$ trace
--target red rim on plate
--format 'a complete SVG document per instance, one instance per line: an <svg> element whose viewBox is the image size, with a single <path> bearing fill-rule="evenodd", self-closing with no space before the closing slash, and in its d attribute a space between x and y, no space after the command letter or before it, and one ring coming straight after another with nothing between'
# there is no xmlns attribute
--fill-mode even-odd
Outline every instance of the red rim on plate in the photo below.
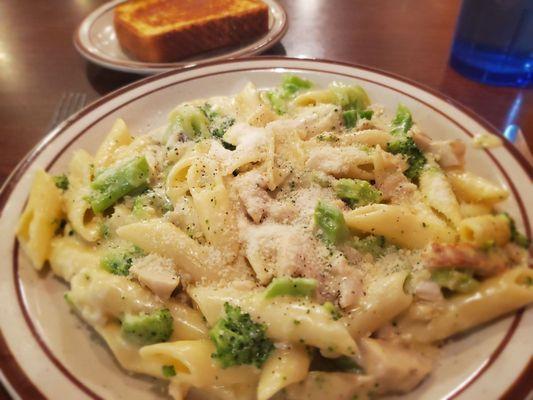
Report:
<svg viewBox="0 0 533 400"><path fill-rule="evenodd" d="M326 64L346 66L377 73L417 87L451 104L467 114L489 132L499 133L494 127L468 109L451 99L432 89L393 74L364 66L318 59L299 59L283 57L262 57L242 59L234 61L220 61L168 72L138 81L109 94L94 102L67 120L51 132L23 158L8 178L0 192L0 215L2 215L10 195L20 179L38 155L70 126L84 116L108 101L124 93L150 82L210 65L219 65L244 61L277 60L310 61L310 68L294 66L295 70L318 72L332 72L326 69L317 68L311 63L318 62ZM0 370L9 383L9 388L23 399L42 399L46 398L33 383L18 364L13 354L0 332L0 354L2 361ZM17 293L17 299L26 323L38 344L52 363L58 368L65 377L91 398L100 399L100 397L87 387L68 371L52 352L37 332L31 320L22 295L18 275L18 243L15 242L13 254L14 282ZM218 72L212 72L173 82L169 84L141 94L117 106L91 123L64 145L45 168L50 169L64 151L95 124L106 116L129 103L170 86L178 85L184 82L220 74L243 71L271 70L275 67L249 66L251 67ZM483 365L469 378L447 395L447 400L457 397L487 371L507 345L512 337L522 318L523 310L519 310L516 314L503 339ZM530 378L533 367L532 360L507 389L502 398L507 399L523 399L533 387L533 383ZM490 150L485 151L503 174L515 196L523 218L527 234L531 237L531 230L523 202L511 178ZM419 98L382 83L353 75L334 72L334 74L374 83L406 95L431 108L451 121L470 137L473 133L430 104ZM508 142L504 140L504 145L519 163L531 180L532 177L531 168L521 154Z"/></svg>

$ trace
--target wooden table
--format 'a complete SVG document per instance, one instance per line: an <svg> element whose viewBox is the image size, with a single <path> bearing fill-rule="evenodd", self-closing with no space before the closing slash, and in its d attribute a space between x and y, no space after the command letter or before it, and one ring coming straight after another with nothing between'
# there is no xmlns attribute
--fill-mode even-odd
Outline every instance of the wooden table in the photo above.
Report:
<svg viewBox="0 0 533 400"><path fill-rule="evenodd" d="M516 122L522 127L529 143L533 143L533 91L485 86L466 79L450 68L447 63L454 26L459 7L459 0L435 1L410 0L280 0L286 8L289 18L289 30L281 42L267 53L272 54L324 58L367 65L402 75L438 90L469 107L500 129L504 128L509 122ZM54 110L62 94L69 91L85 92L91 101L140 77L112 71L87 63L77 54L72 43L72 33L84 17L103 2L102 0L56 0L52 2L44 0L22 1L0 1L0 182L4 181L21 157L44 136ZM8 397L0 389L0 399Z"/></svg>
<svg viewBox="0 0 533 400"><path fill-rule="evenodd" d="M486 86L464 78L449 67L447 61L455 22L459 7L459 0L436 1L410 0L283 0L289 19L289 29L283 40L267 53L323 58L369 65L407 77L438 90L466 105L502 130L513 117L525 132L529 142L533 144L533 91ZM103 2L96 0L57 0L52 3L44 0L28 1L0 1L0 150L0 181L4 180L22 156L42 138L62 93L69 91L86 92L90 101L140 77L104 69L88 63L77 54L72 44L72 35L75 28L86 15Z"/></svg>

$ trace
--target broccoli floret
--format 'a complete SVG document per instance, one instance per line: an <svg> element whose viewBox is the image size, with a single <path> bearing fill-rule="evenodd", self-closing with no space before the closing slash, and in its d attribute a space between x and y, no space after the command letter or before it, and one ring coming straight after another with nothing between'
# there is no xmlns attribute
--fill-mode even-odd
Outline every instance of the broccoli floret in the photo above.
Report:
<svg viewBox="0 0 533 400"><path fill-rule="evenodd" d="M202 137L206 138L210 136L209 128L208 127L209 123L208 119L204 113L199 107L188 104L182 104L173 111L171 113L169 117L171 130L176 131L182 131L190 139L194 139Z"/></svg>
<svg viewBox="0 0 533 400"><path fill-rule="evenodd" d="M67 293L64 293L64 299L68 306L73 310L75 309L75 305L71 298L69 294L69 292L65 292Z"/></svg>
<svg viewBox="0 0 533 400"><path fill-rule="evenodd" d="M370 99L368 95L365 90L361 87L357 85L345 85L338 82L333 82L329 87L329 88L336 98L336 104L339 104L343 110L355 110L358 112L367 108L370 104Z"/></svg>
<svg viewBox="0 0 533 400"><path fill-rule="evenodd" d="M288 296L301 297L312 296L317 286L317 282L315 279L282 277L273 279L269 286L265 290L265 298L269 299L274 297L286 295Z"/></svg>
<svg viewBox="0 0 533 400"><path fill-rule="evenodd" d="M374 111L370 110L362 110L364 111L359 111L358 114L359 118L364 119L371 120L371 119L373 115Z"/></svg>
<svg viewBox="0 0 533 400"><path fill-rule="evenodd" d="M375 258L379 258L384 254L386 246L386 242L384 236L378 236L370 235L363 238L354 240L351 244L351 246L362 253L370 253Z"/></svg>
<svg viewBox="0 0 533 400"><path fill-rule="evenodd" d="M327 242L336 244L342 242L350 235L347 227L345 221L342 211L334 206L319 200L314 212L314 220L316 225L321 229L324 238Z"/></svg>
<svg viewBox="0 0 533 400"><path fill-rule="evenodd" d="M335 179L321 171L316 170L318 171L313 171L310 176L312 182L317 184L321 187L325 188L330 187L334 180Z"/></svg>
<svg viewBox="0 0 533 400"><path fill-rule="evenodd" d="M454 269L439 269L433 271L430 278L440 286L454 292L463 293L468 293L476 290L479 285L479 281L474 278L471 273L458 271Z"/></svg>
<svg viewBox="0 0 533 400"><path fill-rule="evenodd" d="M110 237L111 233L109 225L105 223L102 223L100 226L100 234L104 239L108 239Z"/></svg>
<svg viewBox="0 0 533 400"><path fill-rule="evenodd" d="M295 75L285 75L281 84L281 88L285 96L288 97L292 96L301 91L309 89L312 87L312 82L308 80L299 77Z"/></svg>
<svg viewBox="0 0 533 400"><path fill-rule="evenodd" d="M306 80L294 75L285 75L280 86L272 91L269 91L265 93L266 98L270 103L275 112L280 115L287 112L287 103L295 97L300 92L308 89L312 87L312 82Z"/></svg>
<svg viewBox="0 0 533 400"><path fill-rule="evenodd" d="M133 246L131 249L123 251L119 250L111 251L103 256L100 263L101 267L112 274L126 276L129 274L129 270L132 265L134 259L143 255L143 251L137 246Z"/></svg>
<svg viewBox="0 0 533 400"><path fill-rule="evenodd" d="M222 138L228 129L235 123L235 119L227 117L228 118L224 118L217 122L217 124L211 128L211 133L214 137L221 138Z"/></svg>
<svg viewBox="0 0 533 400"><path fill-rule="evenodd" d="M412 137L407 134L413 124L411 113L405 106L399 104L395 117L392 122L392 128L391 135L396 138L388 144L388 151L394 154L403 154L407 159L409 166L405 173L406 176L412 181L417 181L422 170L427 161L424 155L416 145Z"/></svg>
<svg viewBox="0 0 533 400"><path fill-rule="evenodd" d="M96 176L90 186L92 190L89 200L92 208L95 213L102 213L126 195L136 193L145 189L148 185L150 172L149 164L144 156L140 157L136 157L121 165L106 169Z"/></svg>
<svg viewBox="0 0 533 400"><path fill-rule="evenodd" d="M373 112L372 110L362 110L358 111L354 109L350 109L343 112L343 120L345 127L349 129L354 127L356 124L358 119L365 119L369 120L372 118Z"/></svg>
<svg viewBox="0 0 533 400"><path fill-rule="evenodd" d="M121 333L124 338L133 343L140 345L147 345L167 341L171 336L173 332L173 318L168 309L162 309L149 314L143 314L135 315L127 314L122 318Z"/></svg>
<svg viewBox="0 0 533 400"><path fill-rule="evenodd" d="M64 174L60 175L58 175L53 177L54 182L57 188L58 188L64 191L68 189L69 185L69 181L68 177Z"/></svg>
<svg viewBox="0 0 533 400"><path fill-rule="evenodd" d="M146 218L150 216L150 212L154 211L161 215L173 210L174 208L172 203L168 197L164 194L161 194L152 190L148 190L142 194L135 197L132 208L132 212L135 217L140 218Z"/></svg>
<svg viewBox="0 0 533 400"><path fill-rule="evenodd" d="M328 358L324 357L317 351L313 356L310 367L310 371L338 372L354 373L359 374L365 373L363 369L353 358L346 356L341 356L337 358Z"/></svg>
<svg viewBox="0 0 533 400"><path fill-rule="evenodd" d="M147 215L145 208L147 205L143 196L136 196L134 200L132 208L132 213L135 217L140 218L145 218Z"/></svg>
<svg viewBox="0 0 533 400"><path fill-rule="evenodd" d="M391 133L394 135L402 135L408 132L411 128L413 124L412 116L408 108L401 104L397 106L397 110L394 118L392 121L392 128L393 128Z"/></svg>
<svg viewBox="0 0 533 400"><path fill-rule="evenodd" d="M523 234L517 230L515 221L514 220L508 213L503 213L504 216L508 219L511 237L510 236L511 241L518 245L519 246L528 249L531 243L530 239L529 239Z"/></svg>
<svg viewBox="0 0 533 400"><path fill-rule="evenodd" d="M352 128L356 125L357 119L357 114L356 110L347 110L349 111L344 111L342 115L343 117L343 122L346 128Z"/></svg>
<svg viewBox="0 0 533 400"><path fill-rule="evenodd" d="M338 136L337 136L332 133L323 133L316 136L316 140L324 142L335 142L339 140Z"/></svg>
<svg viewBox="0 0 533 400"><path fill-rule="evenodd" d="M339 320L342 316L342 314L340 310L332 303L328 301L323 304L324 309L328 312L329 312L333 320Z"/></svg>
<svg viewBox="0 0 533 400"><path fill-rule="evenodd" d="M266 98L269 102L274 111L279 115L286 113L286 101L282 98L281 94L275 91L269 91L265 93Z"/></svg>
<svg viewBox="0 0 533 400"><path fill-rule="evenodd" d="M115 252L104 255L101 260L101 267L112 274L119 275L127 276L129 273L129 269L132 264L132 258L122 253L113 253Z"/></svg>
<svg viewBox="0 0 533 400"><path fill-rule="evenodd" d="M162 372L163 376L168 378L172 377L176 375L175 367L172 365L165 365L163 366L162 367Z"/></svg>
<svg viewBox="0 0 533 400"><path fill-rule="evenodd" d="M373 111L365 109L370 105L370 100L368 95L362 87L355 85L347 85L337 82L333 82L329 87L329 89L331 96L330 102L339 105L343 111L342 115L344 126L348 129L355 127L358 119L362 118L367 119L372 119Z"/></svg>
<svg viewBox="0 0 533 400"><path fill-rule="evenodd" d="M236 146L224 141L222 141L222 144L224 148L228 150L233 151L236 149Z"/></svg>
<svg viewBox="0 0 533 400"><path fill-rule="evenodd" d="M371 185L368 181L356 179L341 179L336 182L335 187L336 195L347 203L350 207L363 206L381 201L382 193L377 189Z"/></svg>
<svg viewBox="0 0 533 400"><path fill-rule="evenodd" d="M266 325L253 322L249 314L241 311L240 307L225 303L224 308L226 315L215 324L209 333L211 339L215 345L216 350L211 356L218 360L223 368L225 368L237 365L250 364L260 368L268 358L274 348L273 344L266 335Z"/></svg>
<svg viewBox="0 0 533 400"><path fill-rule="evenodd" d="M235 119L230 117L225 116L214 110L212 108L211 104L206 103L199 108L204 114L208 120L209 124L208 128L212 136L221 139L229 128L235 123Z"/></svg>
<svg viewBox="0 0 533 400"><path fill-rule="evenodd" d="M418 148L411 137L405 137L392 141L388 145L388 151L394 154L401 154L405 156L409 165L408 169L405 171L405 175L412 181L417 181L423 168L427 161L424 155Z"/></svg>
<svg viewBox="0 0 533 400"><path fill-rule="evenodd" d="M199 107L209 121L210 122L211 122L216 119L219 115L218 111L213 110L212 105L207 102L203 105Z"/></svg>
<svg viewBox="0 0 533 400"><path fill-rule="evenodd" d="M184 104L175 109L170 115L169 125L165 137L167 138L172 132L183 132L190 139L197 139L213 137L221 140L228 129L235 123L235 119L224 115L219 112L215 111L209 103L205 103L201 106L196 106L189 104ZM223 141L222 141L222 145L230 145Z"/></svg>

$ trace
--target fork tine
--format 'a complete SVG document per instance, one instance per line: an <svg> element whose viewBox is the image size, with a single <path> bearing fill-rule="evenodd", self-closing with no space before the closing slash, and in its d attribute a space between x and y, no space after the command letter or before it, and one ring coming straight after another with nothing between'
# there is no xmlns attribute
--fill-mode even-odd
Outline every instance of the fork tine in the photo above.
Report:
<svg viewBox="0 0 533 400"><path fill-rule="evenodd" d="M74 92L70 94L69 103L64 117L61 122L64 120L68 118L76 112L83 107L85 101L83 97L87 96L82 93L76 92Z"/></svg>
<svg viewBox="0 0 533 400"><path fill-rule="evenodd" d="M79 110L86 104L87 96L85 93L77 92L64 92L61 97L59 102L55 110L48 130L50 130Z"/></svg>
<svg viewBox="0 0 533 400"><path fill-rule="evenodd" d="M67 107L66 106L65 114L61 121L60 122L64 121L66 119L71 115L72 115L75 110L78 94L79 93L71 92L70 95Z"/></svg>
<svg viewBox="0 0 533 400"><path fill-rule="evenodd" d="M61 111L64 106L64 104L66 100L67 93L63 93L61 96L57 106L56 107L50 123L49 128L50 129L56 126L58 121L60 117Z"/></svg>
<svg viewBox="0 0 533 400"><path fill-rule="evenodd" d="M58 119L55 124L56 125L57 125L67 118L71 104L73 96L73 93L70 92L66 94L64 101L61 105L59 111Z"/></svg>
<svg viewBox="0 0 533 400"><path fill-rule="evenodd" d="M85 93L78 93L78 100L76 104L76 109L73 111L75 112L79 111L81 109L85 106L86 101L86 97L87 97Z"/></svg>
<svg viewBox="0 0 533 400"><path fill-rule="evenodd" d="M71 93L69 94L68 103L65 112L64 118L62 118L62 121L68 118L73 112L77 98L77 93Z"/></svg>
<svg viewBox="0 0 533 400"><path fill-rule="evenodd" d="M83 108L86 102L86 94L84 93L77 93L77 96L76 101L74 104L74 108L71 114L71 115Z"/></svg>
<svg viewBox="0 0 533 400"><path fill-rule="evenodd" d="M81 98L80 105L79 109L80 109L84 108L87 103L87 94L85 93L81 93Z"/></svg>

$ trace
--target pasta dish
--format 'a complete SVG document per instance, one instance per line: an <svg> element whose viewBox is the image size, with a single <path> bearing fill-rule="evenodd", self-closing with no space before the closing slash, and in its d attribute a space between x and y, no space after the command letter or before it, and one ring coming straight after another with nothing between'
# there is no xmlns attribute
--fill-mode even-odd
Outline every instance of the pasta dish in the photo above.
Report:
<svg viewBox="0 0 533 400"><path fill-rule="evenodd" d="M509 196L507 189L464 169L465 144L458 140L434 140L416 124L410 110L400 103L393 113L372 102L363 87L335 82L322 89L300 76L287 75L276 88L259 90L250 82L235 96L187 101L172 110L164 127L133 137L124 121L118 118L94 155L80 148L74 152L65 174L53 176L40 169L35 175L29 200L19 222L17 236L26 256L38 271L46 266L70 285L64 297L70 308L102 337L124 370L167 380L169 394L175 399L313 399L358 400L408 392L419 386L435 366L439 347L445 339L533 303L533 270L528 268L529 240L497 204Z"/></svg>

